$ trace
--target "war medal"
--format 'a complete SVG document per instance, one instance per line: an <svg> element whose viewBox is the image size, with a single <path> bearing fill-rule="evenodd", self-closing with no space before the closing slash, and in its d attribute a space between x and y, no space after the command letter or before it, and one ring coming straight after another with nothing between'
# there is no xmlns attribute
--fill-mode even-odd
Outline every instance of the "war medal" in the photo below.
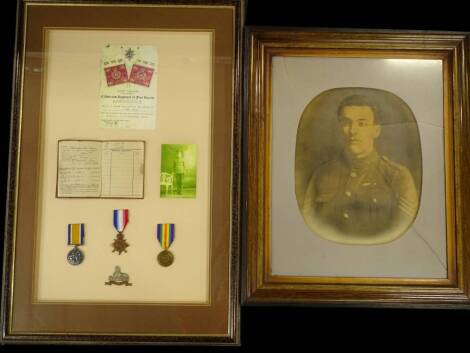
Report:
<svg viewBox="0 0 470 353"><path fill-rule="evenodd" d="M131 245L129 245L124 238L124 234L122 233L126 226L128 222L128 209L117 209L113 211L113 223L115 228L118 232L116 238L112 244L113 248L114 248L112 252L118 252L119 256L123 252L127 252L126 248Z"/></svg>
<svg viewBox="0 0 470 353"><path fill-rule="evenodd" d="M175 237L175 224L165 223L167 224L157 224L157 238L159 242L163 249L157 256L157 260L160 265L166 267L170 266L174 260L174 255L168 249L174 241Z"/></svg>
<svg viewBox="0 0 470 353"><path fill-rule="evenodd" d="M72 265L78 265L82 263L84 259L84 254L79 250L78 246L84 244L84 226L83 222L78 224L68 224L68 245L74 245L74 247L67 255L67 261Z"/></svg>

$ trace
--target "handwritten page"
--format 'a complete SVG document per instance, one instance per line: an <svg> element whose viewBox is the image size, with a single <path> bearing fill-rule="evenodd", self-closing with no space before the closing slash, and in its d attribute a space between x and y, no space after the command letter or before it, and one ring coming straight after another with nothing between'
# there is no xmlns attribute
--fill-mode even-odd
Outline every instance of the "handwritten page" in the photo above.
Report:
<svg viewBox="0 0 470 353"><path fill-rule="evenodd" d="M114 141L60 140L58 146L57 198L85 197L108 198L143 198L144 168L144 153L145 149L143 141Z"/></svg>

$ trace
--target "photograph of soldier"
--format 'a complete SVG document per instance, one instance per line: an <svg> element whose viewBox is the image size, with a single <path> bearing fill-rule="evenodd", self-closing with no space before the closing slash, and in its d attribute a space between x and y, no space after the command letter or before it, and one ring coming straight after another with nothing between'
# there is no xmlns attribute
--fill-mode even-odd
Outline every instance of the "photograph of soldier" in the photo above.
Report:
<svg viewBox="0 0 470 353"><path fill-rule="evenodd" d="M182 188L185 165L184 164L183 153L180 149L180 151L178 151L175 159L173 165L174 163L173 169L175 177L176 191L177 194L180 195L182 194Z"/></svg>
<svg viewBox="0 0 470 353"><path fill-rule="evenodd" d="M197 149L195 144L162 144L161 159L160 186L160 197L165 198L196 198L197 170Z"/></svg>
<svg viewBox="0 0 470 353"><path fill-rule="evenodd" d="M385 152L393 152L394 155L406 154L410 146L419 147L419 143L403 140L403 136L396 136L395 144L402 144L406 147L401 152L396 148L381 148L382 152L377 149L383 131L390 123L395 133L399 131L396 126L401 120L384 122L381 118L381 106L387 99L373 99L376 95L384 91L373 91L374 95L363 89L357 89L361 92L346 95L339 100L334 111L334 123L330 125L336 130L338 146L333 156L319 163L312 172L305 189L300 207L304 220L314 232L333 241L347 243L374 244L392 240L403 234L415 219L419 206L419 188L408 166ZM413 125L408 121L403 128ZM419 161L412 167L421 166ZM394 141L389 136L387 141ZM415 122L413 128L418 129Z"/></svg>

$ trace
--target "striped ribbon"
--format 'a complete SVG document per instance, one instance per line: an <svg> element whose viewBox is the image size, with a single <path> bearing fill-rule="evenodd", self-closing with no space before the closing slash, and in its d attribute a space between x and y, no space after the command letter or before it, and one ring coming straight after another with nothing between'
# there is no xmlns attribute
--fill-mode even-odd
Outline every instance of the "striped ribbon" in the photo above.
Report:
<svg viewBox="0 0 470 353"><path fill-rule="evenodd" d="M84 241L85 232L84 229L84 225L83 223L79 223L77 224L68 224L68 245L83 245Z"/></svg>
<svg viewBox="0 0 470 353"><path fill-rule="evenodd" d="M157 239L160 244L164 250L166 250L170 247L174 240L175 236L175 224L165 223L163 224L157 224Z"/></svg>
<svg viewBox="0 0 470 353"><path fill-rule="evenodd" d="M129 220L129 214L128 209L117 209L113 211L113 223L116 230L120 233L124 230Z"/></svg>

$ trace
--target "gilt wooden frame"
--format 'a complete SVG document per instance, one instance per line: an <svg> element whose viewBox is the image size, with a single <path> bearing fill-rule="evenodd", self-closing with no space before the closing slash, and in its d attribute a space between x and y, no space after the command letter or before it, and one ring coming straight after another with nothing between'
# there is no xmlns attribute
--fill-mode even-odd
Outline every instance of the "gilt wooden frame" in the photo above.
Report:
<svg viewBox="0 0 470 353"><path fill-rule="evenodd" d="M469 190L466 181L469 176L470 163L465 151L469 149L469 107L468 74L470 36L466 33L450 33L406 31L303 29L299 28L285 29L255 27L247 29L245 51L245 113L246 117L245 136L245 211L244 280L243 297L246 304L270 303L293 304L365 306L450 307L468 308L470 303L470 235L468 231ZM394 278L304 277L271 275L271 221L272 105L272 60L273 56L388 58L435 58L443 60L446 194L446 214L448 275L445 279Z"/></svg>

